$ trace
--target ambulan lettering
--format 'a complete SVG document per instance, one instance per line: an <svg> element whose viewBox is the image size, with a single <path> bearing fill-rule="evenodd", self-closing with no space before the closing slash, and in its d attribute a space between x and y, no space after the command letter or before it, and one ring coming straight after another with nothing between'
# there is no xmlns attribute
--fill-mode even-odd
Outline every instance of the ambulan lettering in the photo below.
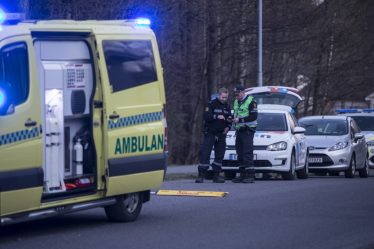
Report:
<svg viewBox="0 0 374 249"><path fill-rule="evenodd" d="M150 137L151 136L137 136L129 137L117 138L116 143L115 150L115 154L122 154L140 152L144 152L162 150L164 146L164 139L163 134L154 134Z"/></svg>

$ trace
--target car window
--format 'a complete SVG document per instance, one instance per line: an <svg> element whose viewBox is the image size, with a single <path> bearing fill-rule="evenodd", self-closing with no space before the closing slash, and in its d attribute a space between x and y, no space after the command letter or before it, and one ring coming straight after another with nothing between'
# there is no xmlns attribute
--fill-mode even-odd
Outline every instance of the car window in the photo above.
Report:
<svg viewBox="0 0 374 249"><path fill-rule="evenodd" d="M352 118L353 118L360 129L362 131L374 131L374 116L352 116Z"/></svg>
<svg viewBox="0 0 374 249"><path fill-rule="evenodd" d="M7 84L7 88L11 89L12 93L9 93L13 101L11 102L15 105L21 104L27 100L29 92L29 73L28 56L27 47L26 43L21 42L5 46L1 51L0 76L0 84Z"/></svg>
<svg viewBox="0 0 374 249"><path fill-rule="evenodd" d="M348 124L346 120L328 119L302 119L298 122L300 126L306 129L305 135L318 135L323 136L321 135L330 136L338 136L348 134Z"/></svg>
<svg viewBox="0 0 374 249"><path fill-rule="evenodd" d="M103 42L103 46L108 75L110 83L114 92L123 90L145 84L157 81L157 74L151 41L147 40L107 40Z"/></svg>
<svg viewBox="0 0 374 249"><path fill-rule="evenodd" d="M281 113L258 113L258 116L257 121L258 123L256 131L287 131L288 129L285 114Z"/></svg>
<svg viewBox="0 0 374 249"><path fill-rule="evenodd" d="M290 94L285 93L271 92L264 92L266 93L261 93L251 94L249 95L253 96L258 104L276 104L289 106L293 108L297 108L296 107L300 102L300 101L297 97Z"/></svg>

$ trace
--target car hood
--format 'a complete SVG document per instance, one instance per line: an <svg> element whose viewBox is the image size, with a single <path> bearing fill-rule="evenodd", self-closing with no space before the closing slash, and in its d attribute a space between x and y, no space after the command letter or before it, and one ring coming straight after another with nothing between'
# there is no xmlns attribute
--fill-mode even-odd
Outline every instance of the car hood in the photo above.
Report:
<svg viewBox="0 0 374 249"><path fill-rule="evenodd" d="M372 140L374 137L374 132L372 131L363 131L361 132L365 137L366 141Z"/></svg>
<svg viewBox="0 0 374 249"><path fill-rule="evenodd" d="M277 131L269 132L258 131L255 133L254 140L254 145L258 146L265 145L269 145L278 142L282 141L286 141L289 139L289 135L288 131L283 131L275 132ZM236 134L235 136L235 131L229 131L227 135L226 142L227 146L234 146L235 144Z"/></svg>
<svg viewBox="0 0 374 249"><path fill-rule="evenodd" d="M334 146L336 143L349 140L347 135L343 135L345 136L306 136L306 141L308 146L311 146L317 148L328 148Z"/></svg>

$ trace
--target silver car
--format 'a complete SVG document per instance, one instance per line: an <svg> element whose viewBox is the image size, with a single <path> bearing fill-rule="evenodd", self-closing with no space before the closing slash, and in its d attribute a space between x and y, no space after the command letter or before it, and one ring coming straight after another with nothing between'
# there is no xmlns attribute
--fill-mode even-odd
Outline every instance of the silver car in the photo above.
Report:
<svg viewBox="0 0 374 249"><path fill-rule="evenodd" d="M311 172L324 174L328 172L332 175L339 175L339 172L344 172L346 178L354 178L356 170L359 172L360 177L368 177L369 171L367 155L367 147L364 136L361 132L355 121L351 117L343 116L311 116L302 118L299 121L299 125L306 129L305 135L309 151L309 171Z"/></svg>

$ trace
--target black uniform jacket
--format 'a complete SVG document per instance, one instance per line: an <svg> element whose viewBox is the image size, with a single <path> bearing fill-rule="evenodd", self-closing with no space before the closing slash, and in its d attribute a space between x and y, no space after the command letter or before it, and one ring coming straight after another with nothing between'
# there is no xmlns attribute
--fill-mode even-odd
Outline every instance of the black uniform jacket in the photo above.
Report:
<svg viewBox="0 0 374 249"><path fill-rule="evenodd" d="M205 131L214 134L222 133L226 127L230 128L231 126L232 118L230 105L226 103L225 104L221 103L217 98L213 100L206 106L206 107L204 111ZM216 118L220 115L224 115L225 119L220 119Z"/></svg>

